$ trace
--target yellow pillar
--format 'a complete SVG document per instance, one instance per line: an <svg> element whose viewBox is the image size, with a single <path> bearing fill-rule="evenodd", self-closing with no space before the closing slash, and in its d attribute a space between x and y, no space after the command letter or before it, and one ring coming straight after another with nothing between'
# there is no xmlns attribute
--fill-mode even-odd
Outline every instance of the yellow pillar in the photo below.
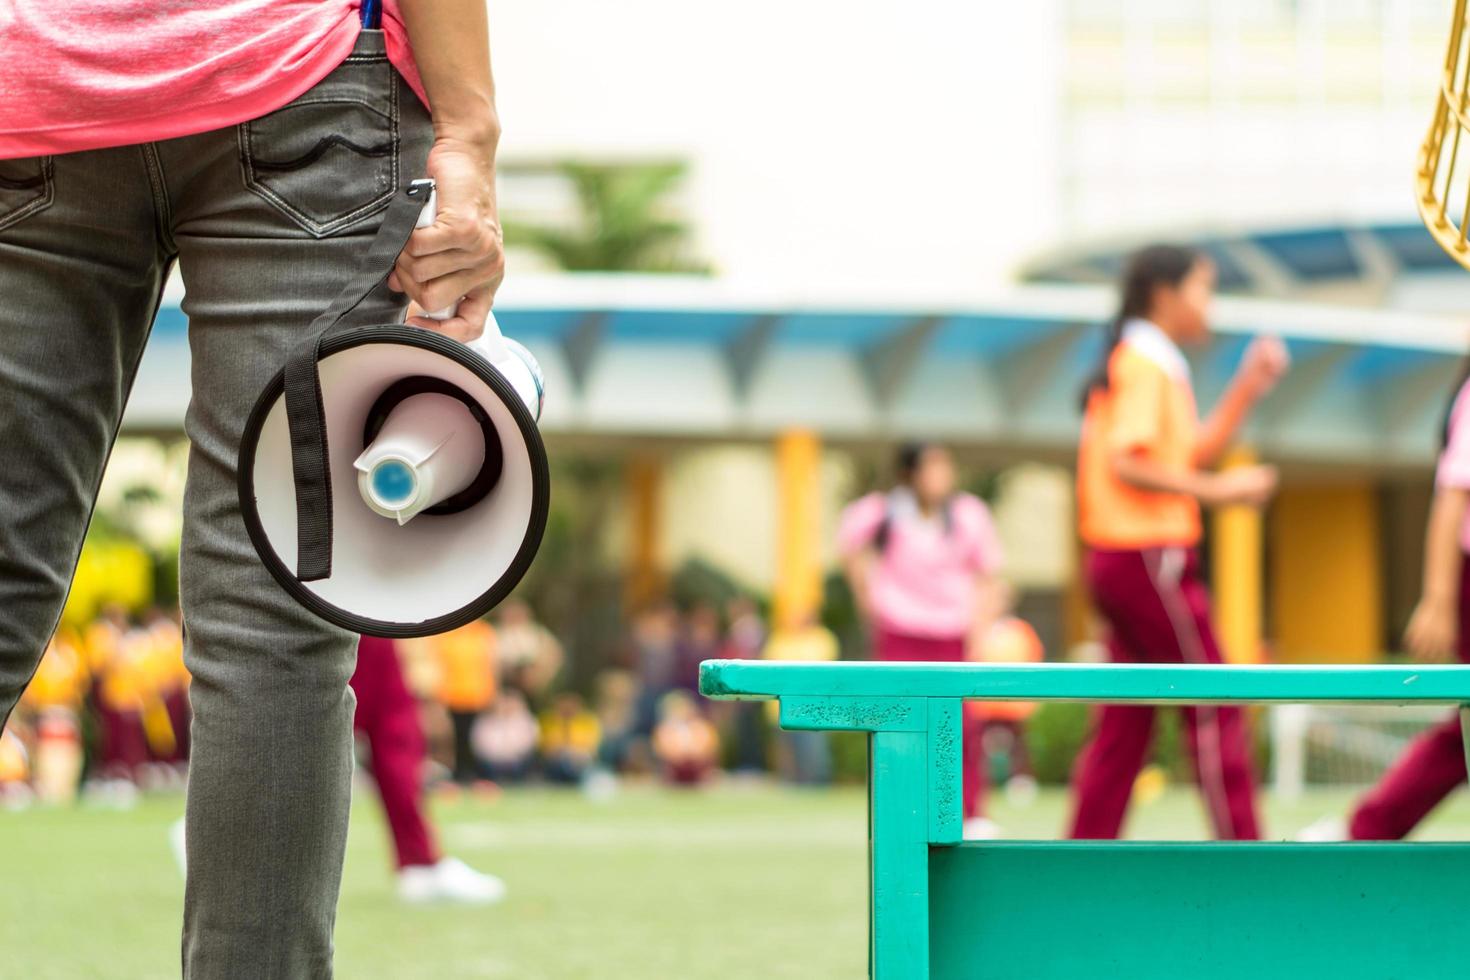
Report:
<svg viewBox="0 0 1470 980"><path fill-rule="evenodd" d="M1273 512L1271 551L1271 609L1278 659L1286 662L1371 663L1379 657L1383 640L1383 599L1378 500L1373 484L1358 484L1288 489L1280 495Z"/></svg>
<svg viewBox="0 0 1470 980"><path fill-rule="evenodd" d="M822 574L820 552L821 515L820 480L821 443L817 434L803 430L790 430L778 435L776 443L777 495L777 563L774 592L775 622L778 627L790 626L819 611L822 597Z"/></svg>
<svg viewBox="0 0 1470 980"><path fill-rule="evenodd" d="M629 522L629 538L625 598L629 607L636 607L657 597L665 586L661 558L661 503L662 463L656 456L638 454L629 461L625 475Z"/></svg>
<svg viewBox="0 0 1470 980"><path fill-rule="evenodd" d="M1224 507L1216 510L1212 518L1212 577L1216 627L1224 658L1231 663L1260 663L1263 658L1263 522L1261 512L1249 507ZM1249 448L1239 447L1226 457L1225 467L1252 465L1257 461L1255 455Z"/></svg>

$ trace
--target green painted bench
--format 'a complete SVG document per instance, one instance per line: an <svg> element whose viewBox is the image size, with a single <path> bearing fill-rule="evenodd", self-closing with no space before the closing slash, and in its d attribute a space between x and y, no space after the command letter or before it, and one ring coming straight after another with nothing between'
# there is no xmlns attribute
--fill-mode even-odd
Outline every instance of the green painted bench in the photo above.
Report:
<svg viewBox="0 0 1470 980"><path fill-rule="evenodd" d="M1170 703L1355 703L1456 705L1470 723L1470 667L1247 667L1071 665L818 664L711 661L701 665L701 691L717 699L780 699L780 725L789 730L861 731L869 734L870 975L883 980L1034 980L1038 978L1325 978L1355 980L1470 976L1470 843L1333 844L1173 842L961 842L961 706L963 700Z"/></svg>

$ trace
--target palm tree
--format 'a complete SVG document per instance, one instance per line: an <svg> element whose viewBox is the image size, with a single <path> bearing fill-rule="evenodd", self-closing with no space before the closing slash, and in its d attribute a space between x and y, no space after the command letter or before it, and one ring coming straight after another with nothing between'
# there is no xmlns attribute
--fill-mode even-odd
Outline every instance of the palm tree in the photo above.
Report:
<svg viewBox="0 0 1470 980"><path fill-rule="evenodd" d="M579 206L578 219L572 228L506 222L507 244L538 250L566 271L622 271L708 273L707 265L687 258L689 226L683 221L668 217L664 199L684 178L688 169L684 163L630 164L593 164L569 161L558 164L555 170L572 184Z"/></svg>

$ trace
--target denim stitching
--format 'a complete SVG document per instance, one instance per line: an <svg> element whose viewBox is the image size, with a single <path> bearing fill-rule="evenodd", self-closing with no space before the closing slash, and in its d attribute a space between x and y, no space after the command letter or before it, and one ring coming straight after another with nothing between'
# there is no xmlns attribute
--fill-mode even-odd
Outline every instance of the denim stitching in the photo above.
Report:
<svg viewBox="0 0 1470 980"><path fill-rule="evenodd" d="M166 252L176 255L178 248L173 233L173 218L161 161L158 156L155 143L146 143L139 146L148 176L151 194L154 202L158 234Z"/></svg>
<svg viewBox="0 0 1470 980"><path fill-rule="evenodd" d="M54 156L41 156L41 194L21 205L11 212L0 214L0 230L10 227L24 219L50 206L55 201L54 167Z"/></svg>
<svg viewBox="0 0 1470 980"><path fill-rule="evenodd" d="M389 99L390 111L386 118L389 123L392 150L390 156L391 186L379 196L363 206L325 222L311 218L263 183L255 168L252 121L239 124L237 134L243 166L245 187L284 213L314 237L321 238L340 230L385 207L395 193L400 181L399 77L390 71ZM360 99L324 99L293 103L294 104L364 104ZM381 117L384 113L371 106L364 106Z"/></svg>

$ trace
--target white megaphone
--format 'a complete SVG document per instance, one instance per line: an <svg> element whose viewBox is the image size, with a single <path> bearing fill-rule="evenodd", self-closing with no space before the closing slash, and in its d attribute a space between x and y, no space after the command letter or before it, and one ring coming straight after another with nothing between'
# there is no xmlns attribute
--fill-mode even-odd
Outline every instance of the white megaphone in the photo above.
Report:
<svg viewBox="0 0 1470 980"><path fill-rule="evenodd" d="M322 317L260 397L244 429L239 462L240 500L247 529L265 565L288 592L315 614L355 632L391 637L423 636L455 628L483 615L512 591L530 565L545 528L550 483L544 446L536 426L545 397L541 371L526 348L502 335L492 315L481 337L466 345L429 330L406 325L353 326L349 315L385 278L412 229L433 222L433 182L417 181L396 197L362 263L362 272ZM446 320L453 309L429 316Z"/></svg>

